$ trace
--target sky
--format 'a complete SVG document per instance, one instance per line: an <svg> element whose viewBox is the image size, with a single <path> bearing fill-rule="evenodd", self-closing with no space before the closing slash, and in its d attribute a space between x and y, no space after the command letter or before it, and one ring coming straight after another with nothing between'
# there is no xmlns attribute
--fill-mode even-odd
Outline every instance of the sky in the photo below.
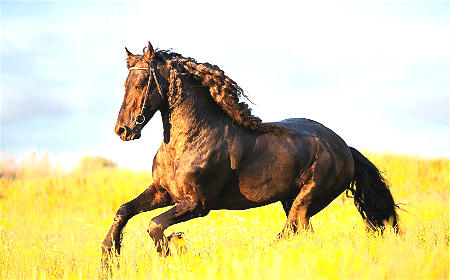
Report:
<svg viewBox="0 0 450 280"><path fill-rule="evenodd" d="M153 158L163 138L161 121L158 115L145 127L139 140L123 143L113 130L124 93L123 84L127 75L125 45L132 53L141 53L149 40L154 47L173 50L198 61L216 64L245 90L255 105L251 105L253 113L265 121L276 121L293 117L303 117L319 121L340 135L349 145L365 151L391 152L431 157L450 157L449 108L450 38L448 1L280 1L157 1L133 2L1 1L1 155L17 156L31 151L49 151L53 158L64 165L74 165L79 158L86 155L96 155L109 158L126 167L150 169Z"/></svg>

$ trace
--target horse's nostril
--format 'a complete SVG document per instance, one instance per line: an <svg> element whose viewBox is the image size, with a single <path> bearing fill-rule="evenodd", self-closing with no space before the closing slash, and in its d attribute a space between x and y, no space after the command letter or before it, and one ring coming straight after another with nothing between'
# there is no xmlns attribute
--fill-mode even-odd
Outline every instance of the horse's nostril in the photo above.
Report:
<svg viewBox="0 0 450 280"><path fill-rule="evenodd" d="M121 135L125 130L125 128L124 127L120 127L117 132L118 135Z"/></svg>

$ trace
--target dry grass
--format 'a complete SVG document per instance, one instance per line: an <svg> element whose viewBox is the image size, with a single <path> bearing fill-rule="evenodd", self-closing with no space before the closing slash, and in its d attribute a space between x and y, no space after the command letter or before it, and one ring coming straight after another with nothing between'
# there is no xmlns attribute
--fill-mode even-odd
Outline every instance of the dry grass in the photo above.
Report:
<svg viewBox="0 0 450 280"><path fill-rule="evenodd" d="M328 207L313 218L314 234L304 233L276 243L272 242L284 224L285 218L280 203L245 211L213 211L208 216L171 227L165 232L184 231L188 250L184 255L159 258L146 232L149 219L165 209L141 214L131 220L125 231L120 269L114 272L113 279L246 279L345 278L449 278L449 208L450 160L428 160L412 157L382 154L369 154L369 158L382 169L391 184L394 196L408 212L400 211L403 236L396 236L390 231L382 237L366 234L364 225L351 199L341 196ZM109 168L68 174L30 175L0 179L0 279L48 279L59 278L94 279L100 275L101 242L108 230L115 212L120 205L138 195L152 179L148 173Z"/></svg>

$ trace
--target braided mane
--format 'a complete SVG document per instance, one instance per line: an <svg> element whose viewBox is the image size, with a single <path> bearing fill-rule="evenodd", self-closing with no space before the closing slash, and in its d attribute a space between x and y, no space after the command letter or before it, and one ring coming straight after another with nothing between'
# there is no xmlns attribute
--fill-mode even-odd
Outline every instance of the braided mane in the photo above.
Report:
<svg viewBox="0 0 450 280"><path fill-rule="evenodd" d="M273 124L263 124L260 118L251 114L251 110L247 103L238 101L240 96L247 97L241 87L234 81L227 76L218 66L207 63L199 63L193 58L186 58L176 53L159 49L156 53L156 57L165 62L167 67L170 72L169 83L169 107L175 107L179 101L180 103L183 92L182 76L188 74L192 75L204 86L209 88L210 95L217 104L235 121L241 126L255 131L266 132L279 132L281 128Z"/></svg>

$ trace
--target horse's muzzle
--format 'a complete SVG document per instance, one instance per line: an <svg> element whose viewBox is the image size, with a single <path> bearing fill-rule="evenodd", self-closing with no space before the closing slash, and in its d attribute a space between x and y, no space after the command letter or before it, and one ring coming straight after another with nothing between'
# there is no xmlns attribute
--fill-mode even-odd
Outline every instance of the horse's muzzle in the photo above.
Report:
<svg viewBox="0 0 450 280"><path fill-rule="evenodd" d="M140 127L136 126L135 126L132 131L128 126L121 126L116 130L116 134L124 141L139 139L141 135L140 130L141 130Z"/></svg>

